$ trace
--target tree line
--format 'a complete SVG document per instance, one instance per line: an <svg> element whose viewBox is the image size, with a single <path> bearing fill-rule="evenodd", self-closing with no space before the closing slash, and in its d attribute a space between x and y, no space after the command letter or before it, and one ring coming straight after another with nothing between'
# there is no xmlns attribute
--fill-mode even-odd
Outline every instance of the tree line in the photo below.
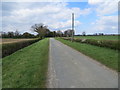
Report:
<svg viewBox="0 0 120 90"><path fill-rule="evenodd" d="M50 30L50 28L49 30L47 26L41 23L39 24L35 24L31 26L31 30L38 33L37 34L37 35L32 34L28 32L26 32L22 34L21 35L17 29L15 32L1 32L1 33L0 37L5 38L36 38L40 37L38 38L51 37L71 37L73 32L75 32L73 30L69 29L63 32L61 30L53 31Z"/></svg>
<svg viewBox="0 0 120 90"><path fill-rule="evenodd" d="M0 37L5 38L34 38L37 37L33 34L26 32L22 34L20 34L17 30L14 32L1 32L1 36Z"/></svg>
<svg viewBox="0 0 120 90"><path fill-rule="evenodd" d="M63 37L68 36L69 37L73 35L71 34L75 32L74 31L69 29L65 31L64 30L64 34L61 30L55 31L50 31L47 26L41 23L40 24L36 24L32 26L31 27L33 31L37 32L39 37L41 38L46 37L61 37L65 36Z"/></svg>
<svg viewBox="0 0 120 90"><path fill-rule="evenodd" d="M47 28L49 27L45 25L42 23L38 23L40 24L35 24L31 26L31 30L38 33L37 34L37 35L32 34L28 32L26 32L22 34L20 34L17 30L14 32L1 32L0 39L1 37L4 38L37 38L52 37L71 37L73 33L73 36L75 32L73 31L75 30L68 29L63 32L60 30L55 31L51 31L51 30ZM95 36L101 36L106 34L100 33L96 33L92 35ZM90 36L85 34L87 33L84 31L83 31L81 36L86 36ZM75 35L78 36L80 35Z"/></svg>

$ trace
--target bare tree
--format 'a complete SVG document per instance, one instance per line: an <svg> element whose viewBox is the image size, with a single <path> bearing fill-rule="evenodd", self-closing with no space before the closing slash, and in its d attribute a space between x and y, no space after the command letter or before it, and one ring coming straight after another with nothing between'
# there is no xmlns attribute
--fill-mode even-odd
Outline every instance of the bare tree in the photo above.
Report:
<svg viewBox="0 0 120 90"><path fill-rule="evenodd" d="M39 34L39 37L43 38L48 32L49 34L49 29L47 28L48 27L43 24L41 22L40 24L36 24L31 27L33 30Z"/></svg>
<svg viewBox="0 0 120 90"><path fill-rule="evenodd" d="M15 33L14 33L16 38L18 38L20 36L20 32L19 34L18 30L16 30Z"/></svg>

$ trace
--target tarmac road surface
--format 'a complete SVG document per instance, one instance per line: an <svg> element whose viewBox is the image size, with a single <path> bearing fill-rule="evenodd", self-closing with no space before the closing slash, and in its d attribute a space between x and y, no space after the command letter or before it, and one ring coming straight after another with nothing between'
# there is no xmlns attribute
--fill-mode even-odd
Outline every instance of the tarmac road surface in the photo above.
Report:
<svg viewBox="0 0 120 90"><path fill-rule="evenodd" d="M50 40L50 51L49 62L48 79L48 88L118 88L118 76L117 72L114 71L109 69L103 65L87 56L86 56L83 54L58 41L52 38Z"/></svg>

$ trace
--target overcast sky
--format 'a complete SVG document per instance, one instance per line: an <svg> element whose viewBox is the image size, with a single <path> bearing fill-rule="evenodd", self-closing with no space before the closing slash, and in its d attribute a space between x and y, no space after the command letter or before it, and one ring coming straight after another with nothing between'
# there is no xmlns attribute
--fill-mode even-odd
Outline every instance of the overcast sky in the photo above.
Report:
<svg viewBox="0 0 120 90"><path fill-rule="evenodd" d="M67 29L71 29L71 13L75 13L75 33L77 34L81 34L84 30L87 34L100 33L117 33L118 31L118 0L89 0L85 2L2 2L2 8L0 12L2 12L2 27L2 31L6 31L4 32L10 31L14 31L17 29L20 33L27 32L33 33L30 28L31 28L32 25L39 23L43 23L48 26L48 27L51 31L56 30L61 30L63 31Z"/></svg>

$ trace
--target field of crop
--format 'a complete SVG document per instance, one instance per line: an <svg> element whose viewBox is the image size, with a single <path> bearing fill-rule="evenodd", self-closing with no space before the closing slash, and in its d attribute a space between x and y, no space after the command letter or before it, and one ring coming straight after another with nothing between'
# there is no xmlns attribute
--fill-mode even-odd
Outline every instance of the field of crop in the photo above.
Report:
<svg viewBox="0 0 120 90"><path fill-rule="evenodd" d="M42 88L46 87L46 80L48 64L49 47L49 39L43 39L38 42L31 45L22 49L21 49L18 51L2 59L3 68L1 69L3 70L2 75L2 82L3 88Z"/></svg>
<svg viewBox="0 0 120 90"><path fill-rule="evenodd" d="M57 38L57 40L61 41L63 43L77 50L90 57L96 60L109 67L113 69L118 70L118 55L119 51L110 49L109 48L101 47L96 46L88 44L76 42L72 42L68 40L60 39L62 38Z"/></svg>
<svg viewBox="0 0 120 90"><path fill-rule="evenodd" d="M120 36L79 36L75 36L75 38L86 39L90 39L103 40L118 40L118 37L120 37Z"/></svg>
<svg viewBox="0 0 120 90"><path fill-rule="evenodd" d="M24 41L31 40L33 39L10 39L6 38L8 39L2 38L4 39L0 39L0 44L4 44L9 43L19 42Z"/></svg>

